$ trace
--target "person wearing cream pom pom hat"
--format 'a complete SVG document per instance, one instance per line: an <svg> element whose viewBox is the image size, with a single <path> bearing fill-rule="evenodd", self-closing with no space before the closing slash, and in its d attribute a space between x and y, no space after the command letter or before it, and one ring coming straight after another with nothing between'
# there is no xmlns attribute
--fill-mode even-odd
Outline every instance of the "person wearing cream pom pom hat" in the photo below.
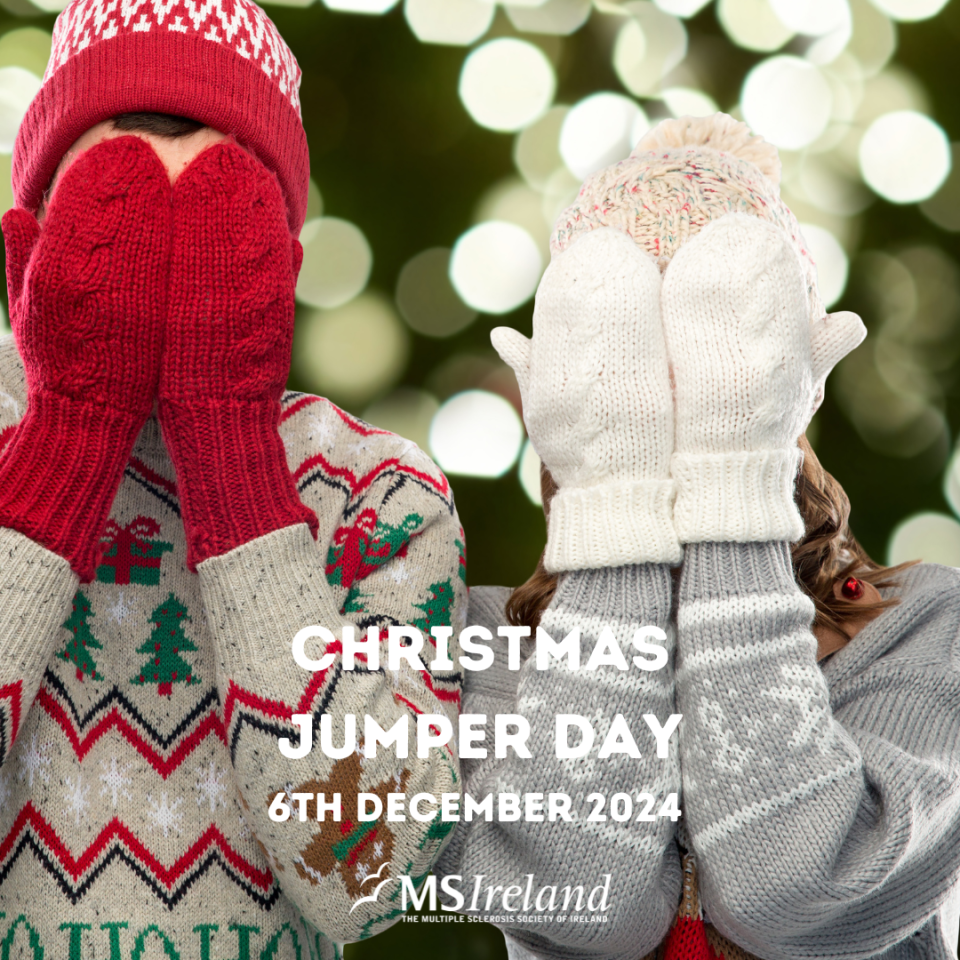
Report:
<svg viewBox="0 0 960 960"><path fill-rule="evenodd" d="M580 666L541 670L531 642L512 657L506 640L491 671L467 675L463 713L519 713L530 723L532 759L464 759L465 792L568 793L579 818L462 824L438 865L444 874L483 875L484 889L532 889L502 921L511 960L578 957L661 960L956 957L960 856L960 572L928 563L885 569L869 559L848 528L849 501L803 437L831 367L860 343L866 330L853 313L824 314L811 256L792 214L779 198L777 151L728 115L666 120L646 135L626 160L592 175L554 227L551 264L538 288L531 341L506 327L492 331L493 344L518 375L528 433L540 457L549 538L538 569L521 588L472 588L468 622L541 627L556 641L580 627ZM589 753L558 760L552 745L557 713L590 717L597 736ZM662 628L663 668L639 672L629 661L637 629ZM683 715L664 756L640 733L651 714L662 727L674 714ZM682 817L673 817L667 798L679 795ZM620 749L601 752L615 729ZM624 726L634 733L634 749L625 748Z"/></svg>

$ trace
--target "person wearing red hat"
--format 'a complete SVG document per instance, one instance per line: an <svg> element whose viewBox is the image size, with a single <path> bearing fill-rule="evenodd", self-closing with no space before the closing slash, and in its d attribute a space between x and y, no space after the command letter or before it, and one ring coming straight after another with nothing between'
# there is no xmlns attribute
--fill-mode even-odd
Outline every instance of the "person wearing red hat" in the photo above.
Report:
<svg viewBox="0 0 960 960"><path fill-rule="evenodd" d="M357 821L358 793L459 793L458 761L446 746L401 759L390 748L371 756L357 744L290 759L299 729L292 717L329 717L343 731L348 715L372 717L383 730L420 714L456 719L460 678L456 669L415 670L409 661L343 670L341 640L372 628L368 657L394 624L444 628L462 620L465 601L463 537L446 478L413 444L352 417L322 398L286 392L309 157L298 107L299 66L264 12L248 0L73 1L58 18L45 81L20 127L13 158L14 208L2 218L13 337L0 342L0 944L4 956L239 958L335 957L339 943L375 934L400 914L394 903L369 898L368 876L425 875L441 850L449 823ZM302 628L318 624L334 632L319 670L306 670L292 657L291 641Z"/></svg>

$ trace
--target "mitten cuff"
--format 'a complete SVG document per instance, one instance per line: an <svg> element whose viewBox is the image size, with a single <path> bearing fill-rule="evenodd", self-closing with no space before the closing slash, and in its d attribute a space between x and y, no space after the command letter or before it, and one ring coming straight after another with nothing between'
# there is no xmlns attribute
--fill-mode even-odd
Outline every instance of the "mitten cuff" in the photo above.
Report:
<svg viewBox="0 0 960 960"><path fill-rule="evenodd" d="M164 439L174 465L187 543L187 565L193 572L202 561L226 553L257 538L295 524L307 523L315 538L319 523L314 512L301 503L286 460L286 452L278 432L280 405L276 401L200 400L188 405L161 398L158 411Z"/></svg>
<svg viewBox="0 0 960 960"><path fill-rule="evenodd" d="M637 480L576 489L561 489L550 502L547 545L544 561L547 571L552 572L643 563L679 563L683 553L672 520L675 485L672 480Z"/></svg>
<svg viewBox="0 0 960 960"><path fill-rule="evenodd" d="M0 457L0 527L16 530L39 545L67 560L82 582L92 582L101 550L99 542L131 451L145 417L79 401L56 394L44 392L29 396L27 411Z"/></svg>
<svg viewBox="0 0 960 960"><path fill-rule="evenodd" d="M676 530L681 542L724 541L742 542L779 540L793 542L803 537L804 525L794 499L794 486L801 459L800 448L716 454L675 454L671 462L671 473L677 484L677 496L674 511Z"/></svg>

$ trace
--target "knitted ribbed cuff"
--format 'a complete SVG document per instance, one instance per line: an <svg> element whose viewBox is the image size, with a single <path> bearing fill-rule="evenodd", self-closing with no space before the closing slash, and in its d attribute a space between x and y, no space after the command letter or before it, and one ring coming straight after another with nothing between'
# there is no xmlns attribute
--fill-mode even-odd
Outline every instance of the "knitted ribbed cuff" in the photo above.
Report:
<svg viewBox="0 0 960 960"><path fill-rule="evenodd" d="M17 531L67 561L83 583L92 581L101 550L99 542L134 443L145 419L143 415L115 410L50 393L39 393L29 396L26 414L0 457L0 526Z"/></svg>
<svg viewBox="0 0 960 960"><path fill-rule="evenodd" d="M794 488L801 457L799 448L717 454L675 454L671 462L671 473L677 484L674 520L679 538L683 543L707 541L729 541L740 542L782 540L792 542L800 539L804 532L803 522L794 500Z"/></svg>
<svg viewBox="0 0 960 960"><path fill-rule="evenodd" d="M549 572L554 572L641 563L678 563L682 557L682 549L674 528L672 515L675 484L670 480L637 480L576 489L561 489L550 503L547 546L543 563Z"/></svg>
<svg viewBox="0 0 960 960"><path fill-rule="evenodd" d="M315 513L301 503L287 463L285 450L278 431L280 408L278 401L199 401L186 405L161 398L159 405L159 417L165 442L174 466L187 542L187 565L191 570L208 558L219 556L257 538L295 524L307 523L315 537L318 525Z"/></svg>

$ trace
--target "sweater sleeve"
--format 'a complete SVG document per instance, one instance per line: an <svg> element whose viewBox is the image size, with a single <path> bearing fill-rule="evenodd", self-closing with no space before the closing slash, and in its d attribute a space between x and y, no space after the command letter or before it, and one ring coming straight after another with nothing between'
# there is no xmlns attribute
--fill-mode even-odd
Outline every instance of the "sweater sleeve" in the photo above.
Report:
<svg viewBox="0 0 960 960"><path fill-rule="evenodd" d="M63 637L60 628L69 616L71 599L75 597L79 580L67 561L12 529L0 529L0 765L7 762L20 728L37 694L45 669Z"/></svg>
<svg viewBox="0 0 960 960"><path fill-rule="evenodd" d="M699 543L686 546L678 613L678 703L684 715L680 741L686 823L698 863L703 908L718 929L741 946L771 960L806 957L868 958L912 936L940 909L955 883L960 832L960 716L955 669L937 675L920 656L904 656L873 670L857 691L832 707L811 631L814 607L795 582L788 543ZM883 617L905 617L909 611L896 608Z"/></svg>
<svg viewBox="0 0 960 960"><path fill-rule="evenodd" d="M530 723L529 760L510 753L506 758L464 762L466 792L479 802L486 795L512 794L569 795L574 819L536 822L475 819L461 824L437 871L460 878L459 885L468 895L464 910L476 909L504 930L513 955L531 958L638 958L661 943L675 915L681 892L681 876L675 836L676 823L665 815L638 822L640 792L655 796L654 815L668 795L680 789L676 738L671 738L668 757L661 760L642 715L653 714L664 726L674 711L670 570L664 565L649 564L569 572L564 575L540 625L557 643L575 629L581 634L581 666L575 670L551 657L549 669L537 670L536 657L530 654L519 672L506 670L501 660L487 675L468 676L464 713L485 712L488 731L492 732L495 712L522 715ZM557 714L576 714L589 719L596 732L594 746L585 758L557 759L555 731ZM636 630L655 625L667 632L668 664L658 671L641 671L631 661ZM618 714L625 718L642 756L639 760L620 752L602 759L597 755ZM624 653L628 670L609 663L588 669L591 653L612 638ZM532 897L507 918L500 897L508 888L525 889L531 874ZM628 794L634 810L625 822L616 822L610 814L613 795ZM560 922L556 915L606 914L606 923ZM588 897L610 874L607 906L598 910L599 893L590 908ZM604 821L590 820L593 793L605 795ZM480 876L481 895L475 907L470 898ZM585 894L579 910L575 905L578 886ZM565 887L572 893L569 905L563 906ZM550 908L550 887L559 894Z"/></svg>
<svg viewBox="0 0 960 960"><path fill-rule="evenodd" d="M404 810L405 820L387 821L387 793L421 794L459 794L459 763L450 744L417 756L416 716L441 715L456 729L460 695L460 671L428 668L435 655L429 628L452 625L456 637L464 618L466 588L461 578L462 532L450 498L424 497L418 486L398 474L385 478L375 499L368 488L360 503L350 502L342 515L321 510L321 539L315 543L306 524L283 528L198 565L205 612L219 655L218 679L226 737L248 822L283 890L310 924L337 943L368 937L390 925L400 914L400 883L392 883L384 896L364 902L383 877L426 876L454 824L439 818L422 823ZM395 669L388 662L387 629L392 625L414 625L424 634L423 672L403 659ZM396 745L378 745L376 756L366 756L362 745L367 714L385 731L404 718L409 732L409 754L399 759ZM294 662L291 641L302 627L322 625L335 635L332 644L312 639L305 649L311 658L334 653L331 666L311 673ZM352 626L358 641L379 630L380 666L374 670L361 655L356 669L343 669L343 625ZM278 737L301 743L292 715L313 716L313 748L303 759L289 759L279 752ZM358 821L358 793L375 794L383 804L383 815L375 821ZM271 819L268 805L282 793L294 814L282 823ZM297 800L295 794L323 795L329 804L340 794L340 816L319 809L316 800ZM321 719L331 722L333 750L323 750ZM355 716L356 729L345 740L345 723Z"/></svg>

